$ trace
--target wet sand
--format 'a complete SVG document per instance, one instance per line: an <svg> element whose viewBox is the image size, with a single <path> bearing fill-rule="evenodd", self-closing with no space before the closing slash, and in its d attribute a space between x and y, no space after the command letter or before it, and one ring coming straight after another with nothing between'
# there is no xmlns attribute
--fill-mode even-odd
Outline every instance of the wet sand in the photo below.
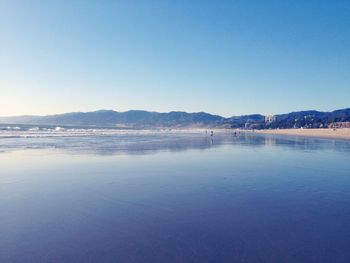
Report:
<svg viewBox="0 0 350 263"><path fill-rule="evenodd" d="M304 136L312 137L327 138L342 139L346 139L350 140L350 128L344 128L334 129L329 128L325 129L282 129L264 130L260 130L255 132L265 134L283 135Z"/></svg>

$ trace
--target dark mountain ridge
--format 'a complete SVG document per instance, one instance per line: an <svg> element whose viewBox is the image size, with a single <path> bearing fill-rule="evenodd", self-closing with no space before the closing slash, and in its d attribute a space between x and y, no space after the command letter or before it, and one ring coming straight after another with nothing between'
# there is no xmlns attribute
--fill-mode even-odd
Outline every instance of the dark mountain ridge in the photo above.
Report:
<svg viewBox="0 0 350 263"><path fill-rule="evenodd" d="M218 125L223 121L223 117L216 115L209 114L204 112L192 113L177 111L166 113L151 112L139 110L132 110L124 112L119 112L111 110L98 110L100 111L88 112L77 112L54 115L40 116L26 116L4 117L0 117L0 123L15 124L49 125L53 125L92 126L96 127L103 126L113 126L115 127L122 126L138 128L157 127L183 127L196 126L201 127L205 126Z"/></svg>
<svg viewBox="0 0 350 263"><path fill-rule="evenodd" d="M255 114L239 116L233 116L228 118L203 112L190 113L179 111L174 111L166 113L153 112L140 110L132 110L124 112L119 112L111 110L102 110L91 112L76 112L61 114L42 116L29 116L0 117L0 123L15 124L46 125L78 126L101 127L116 127L139 128L183 128L200 127L223 128L244 128L255 129L278 128L298 128L302 127L309 128L315 128L326 127L335 122L350 122L350 108L329 112L322 112L313 110L307 111L292 112L287 114L281 114L273 116L269 119L265 116L260 114Z"/></svg>

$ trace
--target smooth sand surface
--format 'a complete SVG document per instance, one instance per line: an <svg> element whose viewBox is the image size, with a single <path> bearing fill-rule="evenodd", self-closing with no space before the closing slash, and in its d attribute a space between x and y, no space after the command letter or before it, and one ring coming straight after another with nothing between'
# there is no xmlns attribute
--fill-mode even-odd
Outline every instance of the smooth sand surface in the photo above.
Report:
<svg viewBox="0 0 350 263"><path fill-rule="evenodd" d="M345 139L349 139L350 141L350 128L343 128L335 129L328 128L324 129L281 129L263 130L255 131L258 133L268 134L283 135L304 136L315 137L326 138Z"/></svg>

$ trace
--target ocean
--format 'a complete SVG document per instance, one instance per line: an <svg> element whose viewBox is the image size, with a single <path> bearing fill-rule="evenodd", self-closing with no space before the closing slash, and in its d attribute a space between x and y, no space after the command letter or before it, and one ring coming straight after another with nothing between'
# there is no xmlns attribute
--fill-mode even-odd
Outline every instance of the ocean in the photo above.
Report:
<svg viewBox="0 0 350 263"><path fill-rule="evenodd" d="M45 262L207 262L350 262L350 141L266 135L223 133L214 133L214 137L203 132L139 131L124 131L45 128L8 129L4 127L0 133L0 263Z"/></svg>

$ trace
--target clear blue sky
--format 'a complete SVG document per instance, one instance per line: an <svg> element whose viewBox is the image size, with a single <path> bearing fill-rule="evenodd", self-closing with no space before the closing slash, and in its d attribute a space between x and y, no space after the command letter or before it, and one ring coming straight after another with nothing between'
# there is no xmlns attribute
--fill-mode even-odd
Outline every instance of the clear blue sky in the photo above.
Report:
<svg viewBox="0 0 350 263"><path fill-rule="evenodd" d="M182 110L191 112L205 111L226 116L254 113L280 113L305 109L331 110L350 106L350 0L290 0L192 1L188 0L136 1L97 1L79 0L34 1L0 0L0 115L37 114L48 114L75 111L89 111L101 109L112 109L120 111L135 109L162 111Z"/></svg>

